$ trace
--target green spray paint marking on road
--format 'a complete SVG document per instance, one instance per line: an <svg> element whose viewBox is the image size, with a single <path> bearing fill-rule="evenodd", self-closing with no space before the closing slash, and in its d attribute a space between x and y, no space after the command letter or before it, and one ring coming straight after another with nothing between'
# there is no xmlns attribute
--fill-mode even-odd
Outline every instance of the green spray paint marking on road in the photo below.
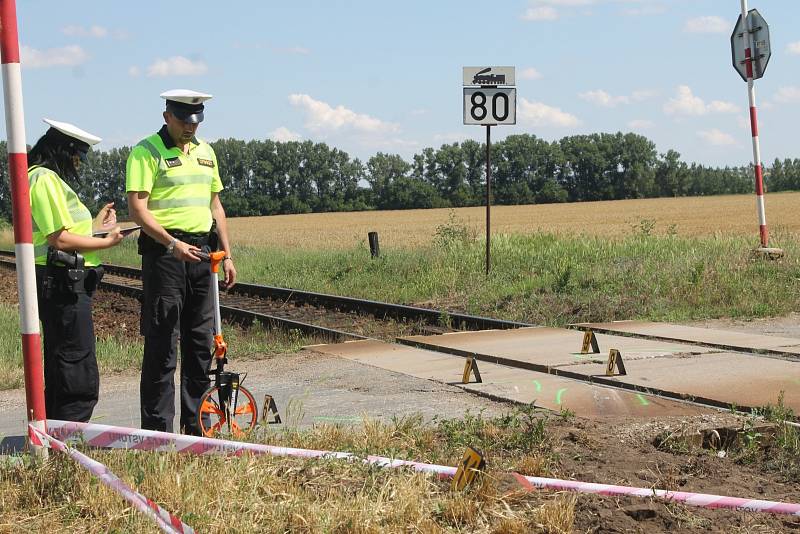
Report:
<svg viewBox="0 0 800 534"><path fill-rule="evenodd" d="M533 380L534 386L535 384L536 390L537 392L541 392L541 383L537 380Z"/></svg>
<svg viewBox="0 0 800 534"><path fill-rule="evenodd" d="M636 395L639 401L643 406L647 406L650 404L648 400L641 394L638 394Z"/></svg>
<svg viewBox="0 0 800 534"><path fill-rule="evenodd" d="M557 391L556 398L556 403L560 405L562 404L562 397L563 393L568 389L566 388L562 388Z"/></svg>

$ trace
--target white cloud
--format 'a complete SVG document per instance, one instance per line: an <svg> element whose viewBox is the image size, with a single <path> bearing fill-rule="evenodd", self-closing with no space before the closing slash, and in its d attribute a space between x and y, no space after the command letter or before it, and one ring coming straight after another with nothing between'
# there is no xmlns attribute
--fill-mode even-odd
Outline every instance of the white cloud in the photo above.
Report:
<svg viewBox="0 0 800 534"><path fill-rule="evenodd" d="M737 141L729 134L721 131L721 130L714 128L715 129L700 131L696 134L712 146L727 146L736 145Z"/></svg>
<svg viewBox="0 0 800 534"><path fill-rule="evenodd" d="M580 125L580 121L577 117L558 108L550 106L540 102L531 102L524 98L520 98L519 115L521 120L533 126L545 126L568 127Z"/></svg>
<svg viewBox="0 0 800 534"><path fill-rule="evenodd" d="M652 128L655 124L651 121L643 119L635 119L628 122L627 125L630 129L635 130L642 130Z"/></svg>
<svg viewBox="0 0 800 534"><path fill-rule="evenodd" d="M630 98L627 96L613 96L603 90L597 90L580 93L578 96L582 99L595 104L605 107L614 107L620 104L626 104L630 102Z"/></svg>
<svg viewBox="0 0 800 534"><path fill-rule="evenodd" d="M128 74L132 77L136 77L140 76L141 72L140 68L136 66L130 66L128 70Z"/></svg>
<svg viewBox="0 0 800 534"><path fill-rule="evenodd" d="M789 43L786 48L787 53L794 55L800 55L800 41L796 41L796 42Z"/></svg>
<svg viewBox="0 0 800 534"><path fill-rule="evenodd" d="M268 134L269 138L275 141L282 142L294 141L298 141L302 139L302 136L299 134L291 131L287 128L282 126L277 128Z"/></svg>
<svg viewBox="0 0 800 534"><path fill-rule="evenodd" d="M102 38L107 37L109 33L107 29L101 26L94 25L88 28L81 26L71 25L65 27L61 30L64 35L75 37L89 37Z"/></svg>
<svg viewBox="0 0 800 534"><path fill-rule="evenodd" d="M529 21L550 21L558 19L559 15L557 10L555 8L548 6L541 6L539 7L533 7L526 9L526 10L521 17L522 20Z"/></svg>
<svg viewBox="0 0 800 534"><path fill-rule="evenodd" d="M560 18L560 9L566 9L570 15L592 16L594 13L590 8L594 6L607 5L634 4L639 7L626 8L620 11L623 15L636 16L660 14L666 12L666 7L663 2L647 0L530 0L530 5L520 18L529 21L551 21Z"/></svg>
<svg viewBox="0 0 800 534"><path fill-rule="evenodd" d="M536 68L530 67L522 70L520 74L520 79L531 80L535 80L543 78L541 74Z"/></svg>
<svg viewBox="0 0 800 534"><path fill-rule="evenodd" d="M789 86L785 86L780 88L774 98L775 101L781 103L795 103L800 102L800 87Z"/></svg>
<svg viewBox="0 0 800 534"><path fill-rule="evenodd" d="M689 86L682 85L677 88L677 96L668 100L663 109L667 115L686 115L693 116L705 115L711 113L730 113L738 111L737 106L728 102L716 100L707 105L701 98L694 95Z"/></svg>
<svg viewBox="0 0 800 534"><path fill-rule="evenodd" d="M711 113L736 113L739 108L735 104L728 102L715 100L711 102L708 106L708 111Z"/></svg>
<svg viewBox="0 0 800 534"><path fill-rule="evenodd" d="M533 0L533 3L539 4L560 6L565 7L570 7L589 6L598 3L598 0Z"/></svg>
<svg viewBox="0 0 800 534"><path fill-rule="evenodd" d="M639 90L633 91L631 95L622 95L614 96L601 89L584 92L577 95L582 99L603 107L615 107L619 105L642 101L656 96L658 92L651 90Z"/></svg>
<svg viewBox="0 0 800 534"><path fill-rule="evenodd" d="M21 60L22 66L29 68L45 68L59 66L76 66L85 62L88 58L88 54L78 45L74 45L57 48L52 48L44 50L38 50L23 44L20 48Z"/></svg>
<svg viewBox="0 0 800 534"><path fill-rule="evenodd" d="M751 130L751 126L749 118L746 118L741 116L737 116L736 119L737 124L741 129L745 129L749 131Z"/></svg>
<svg viewBox="0 0 800 534"><path fill-rule="evenodd" d="M659 92L655 90L646 89L642 90L636 90L631 94L631 98L636 101L641 101L649 99L658 96Z"/></svg>
<svg viewBox="0 0 800 534"><path fill-rule="evenodd" d="M397 126L380 120L365 114L360 114L340 105L334 108L325 102L317 100L306 94L292 94L288 97L291 105L301 108L305 111L307 116L305 126L314 132L337 131L344 129L351 129L361 132L368 132L372 133L398 131Z"/></svg>
<svg viewBox="0 0 800 534"><path fill-rule="evenodd" d="M652 5L636 8L629 8L622 11L623 14L629 16L642 16L659 15L665 13L667 9L665 5Z"/></svg>
<svg viewBox="0 0 800 534"><path fill-rule="evenodd" d="M465 133L459 132L452 132L448 133L440 134L435 134L433 138L434 142L438 143L449 144L457 142L460 143L468 139L472 139L473 137Z"/></svg>
<svg viewBox="0 0 800 534"><path fill-rule="evenodd" d="M203 61L194 61L182 56L174 56L167 59L158 59L148 67L147 77L154 77L181 76L191 76L202 75L208 72L208 66Z"/></svg>
<svg viewBox="0 0 800 534"><path fill-rule="evenodd" d="M691 33L728 33L731 31L732 27L731 23L723 18L718 16L702 16L693 18L687 20L684 26L684 31Z"/></svg>

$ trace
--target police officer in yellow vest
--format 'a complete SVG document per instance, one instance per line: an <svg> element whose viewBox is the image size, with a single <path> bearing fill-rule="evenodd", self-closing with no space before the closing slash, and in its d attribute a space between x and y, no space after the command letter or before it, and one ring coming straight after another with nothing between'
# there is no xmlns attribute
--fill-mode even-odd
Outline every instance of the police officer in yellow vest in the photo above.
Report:
<svg viewBox="0 0 800 534"><path fill-rule="evenodd" d="M215 153L210 145L194 136L204 116L204 103L212 96L188 90L172 90L160 95L166 100L165 125L156 133L146 138L133 148L127 162L126 187L131 218L141 225L143 231L139 239L139 252L142 257L143 291L141 330L145 343L140 388L141 423L143 428L171 432L173 428L175 394L174 377L177 361L176 341L180 338L181 364L181 396L180 429L188 434L201 434L196 421L199 400L209 383L206 373L210 365L214 311L210 283L216 283L208 263L201 263L197 254L204 245L227 253L223 263L225 288L234 286L236 274L228 239L225 213L218 194L223 189Z"/></svg>
<svg viewBox="0 0 800 534"><path fill-rule="evenodd" d="M101 139L68 123L44 119L50 127L28 153L28 169L39 310L43 328L44 350L45 405L48 418L84 422L88 421L98 400L99 382L92 315L92 295L103 274L98 251L116 245L122 238L112 203L105 205L94 219L68 182L77 179L80 162L84 161L89 148ZM109 230L104 238L92 237L93 230Z"/></svg>

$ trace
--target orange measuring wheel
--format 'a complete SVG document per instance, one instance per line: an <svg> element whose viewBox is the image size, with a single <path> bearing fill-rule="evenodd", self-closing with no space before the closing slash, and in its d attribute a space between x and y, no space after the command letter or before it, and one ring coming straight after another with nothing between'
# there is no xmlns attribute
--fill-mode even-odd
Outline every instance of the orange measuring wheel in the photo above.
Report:
<svg viewBox="0 0 800 534"><path fill-rule="evenodd" d="M223 431L235 437L249 431L256 425L258 409L254 397L241 383L244 377L237 373L225 371L224 367L227 362L227 345L222 334L219 295L218 277L219 269L225 257L224 251L212 252L206 246L197 255L204 261L208 261L211 266L212 277L210 282L213 301L214 315L213 345L212 350L213 359L216 363L216 369L207 371L208 377L214 376L214 384L201 396L197 417L197 423L204 436L212 437Z"/></svg>
<svg viewBox="0 0 800 534"><path fill-rule="evenodd" d="M198 414L198 425L205 437L213 437L222 431L234 436L239 436L253 429L257 421L257 404L252 394L244 387L238 384L238 374L223 372L224 377L219 386L215 385L208 389L201 398ZM233 374L237 380L226 383L225 378Z"/></svg>

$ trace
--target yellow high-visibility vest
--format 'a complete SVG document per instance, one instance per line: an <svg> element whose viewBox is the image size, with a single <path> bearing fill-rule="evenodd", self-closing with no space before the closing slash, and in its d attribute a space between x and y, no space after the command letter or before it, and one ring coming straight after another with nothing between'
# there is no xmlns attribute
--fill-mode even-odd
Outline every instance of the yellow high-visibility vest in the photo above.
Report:
<svg viewBox="0 0 800 534"><path fill-rule="evenodd" d="M212 223L211 204L212 193L217 193L223 189L219 174L216 156L210 145L196 138L190 143L188 155L176 146L167 148L160 134L156 133L146 138L134 147L128 158L126 168L126 192L149 192L148 209L163 228L197 233L209 231Z"/></svg>
<svg viewBox="0 0 800 534"><path fill-rule="evenodd" d="M74 234L90 237L92 233L93 218L90 212L80 200L72 188L53 171L41 166L34 166L28 169L35 261L36 265L46 265L48 243L47 236L59 230L64 229ZM86 267L93 267L101 264L98 251L82 251Z"/></svg>

